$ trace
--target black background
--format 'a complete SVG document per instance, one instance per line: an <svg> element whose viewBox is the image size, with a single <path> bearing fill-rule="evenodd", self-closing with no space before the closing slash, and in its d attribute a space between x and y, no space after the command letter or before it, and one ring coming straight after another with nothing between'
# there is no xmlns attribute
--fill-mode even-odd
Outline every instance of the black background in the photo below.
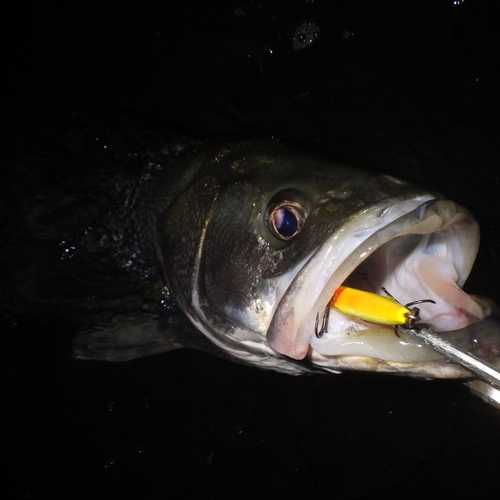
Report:
<svg viewBox="0 0 500 500"><path fill-rule="evenodd" d="M250 136L271 136L328 154L333 160L392 174L442 192L470 208L481 223L482 241L478 261L465 289L500 301L499 166L500 11L496 1L255 1L108 3L99 6L43 3L21 5L4 17L2 156L9 158L76 141L96 163L136 152L129 130L166 131L199 139ZM192 351L183 350L121 364L73 361L69 352L73 331L53 322L25 323L20 317L2 324L4 465L6 498L159 498L216 495L234 498L300 497L363 498L496 497L500 459L500 413L472 395L460 381L426 381L352 372L336 376L292 377L245 367ZM317 29L317 39L299 51L294 49L294 33L304 23Z"/></svg>

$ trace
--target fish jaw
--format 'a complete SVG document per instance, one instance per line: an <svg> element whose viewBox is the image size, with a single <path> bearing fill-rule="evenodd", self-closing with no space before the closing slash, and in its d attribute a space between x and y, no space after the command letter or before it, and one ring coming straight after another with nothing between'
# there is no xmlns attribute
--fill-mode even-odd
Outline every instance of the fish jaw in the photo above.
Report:
<svg viewBox="0 0 500 500"><path fill-rule="evenodd" d="M388 199L367 208L338 228L312 256L296 275L277 307L267 333L268 345L279 354L298 360L308 357L315 365L334 370L345 368L388 371L402 371L437 377L464 376L464 370L447 364L444 368L441 356L403 333L397 337L392 326L374 325L331 309L327 333L320 338L315 337L315 321L318 314L321 319L326 306L337 288L347 282L358 288L377 293L384 287L403 304L420 299L434 299L437 304L421 304L421 319L439 331L457 330L482 319L490 314L489 306L471 297L460 289L470 272L478 249L479 231L477 223L467 210L448 200L436 199L430 194L407 200Z"/></svg>

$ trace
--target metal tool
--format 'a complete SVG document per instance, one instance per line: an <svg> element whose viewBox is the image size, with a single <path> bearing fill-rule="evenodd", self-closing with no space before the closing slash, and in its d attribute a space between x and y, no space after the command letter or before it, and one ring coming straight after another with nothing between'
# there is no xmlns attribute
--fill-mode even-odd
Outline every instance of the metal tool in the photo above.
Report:
<svg viewBox="0 0 500 500"><path fill-rule="evenodd" d="M464 349L453 344L426 328L417 329L404 329L409 335L434 349L452 361L466 368L478 376L480 380L474 380L467 383L472 393L480 397L484 400L500 409L500 369Z"/></svg>

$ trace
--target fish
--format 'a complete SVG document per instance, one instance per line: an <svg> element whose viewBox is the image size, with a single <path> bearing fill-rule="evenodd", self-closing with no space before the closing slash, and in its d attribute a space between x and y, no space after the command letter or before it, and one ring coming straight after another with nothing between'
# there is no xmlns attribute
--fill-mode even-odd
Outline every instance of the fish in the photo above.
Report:
<svg viewBox="0 0 500 500"><path fill-rule="evenodd" d="M32 238L45 244L25 258L22 279L15 278L17 296L23 296L30 312L52 307L52 314L65 314L80 325L73 347L77 359L123 361L185 347L196 348L249 365L295 375L306 373L336 373L346 370L385 372L427 378L468 378L471 373L413 338L402 327L395 336L394 325L377 324L330 307L326 332L315 336L315 323L341 285L379 295L384 288L403 305L424 298L417 318L438 333L494 360L499 354L500 327L489 328L483 336L479 324L496 317L497 307L488 299L467 294L462 288L472 268L479 246L479 225L467 209L437 193L433 193L396 178L332 162L330 158L270 139L240 141L197 147L164 166L144 165L115 175L99 192L86 187L87 192L56 197L53 191L34 209L25 210L24 220Z"/></svg>

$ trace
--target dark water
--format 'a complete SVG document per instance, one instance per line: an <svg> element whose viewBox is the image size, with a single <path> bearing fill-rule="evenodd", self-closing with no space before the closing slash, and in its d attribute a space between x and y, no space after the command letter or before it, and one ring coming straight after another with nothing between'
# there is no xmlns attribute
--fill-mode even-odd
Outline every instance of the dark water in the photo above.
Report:
<svg viewBox="0 0 500 500"><path fill-rule="evenodd" d="M496 1L303 1L160 2L135 6L109 3L100 7L40 4L20 8L7 19L4 69L9 90L4 93L2 149L10 169L19 158L57 155L58 148L89 161L89 170L146 149L149 139L154 150L170 132L195 139L267 135L329 154L332 159L399 176L440 192L472 209L482 227L481 251L466 290L500 301L499 164L500 12ZM350 498L399 498L460 497L496 498L497 469L500 464L500 413L471 395L461 381L425 381L352 372L336 376L291 377L237 365L193 351L179 351L122 364L72 361L70 347L73 331L61 323L7 318L2 327L4 487L8 498L179 498L215 495L225 498L309 497ZM53 177L64 176L66 165L58 160L48 168Z"/></svg>

